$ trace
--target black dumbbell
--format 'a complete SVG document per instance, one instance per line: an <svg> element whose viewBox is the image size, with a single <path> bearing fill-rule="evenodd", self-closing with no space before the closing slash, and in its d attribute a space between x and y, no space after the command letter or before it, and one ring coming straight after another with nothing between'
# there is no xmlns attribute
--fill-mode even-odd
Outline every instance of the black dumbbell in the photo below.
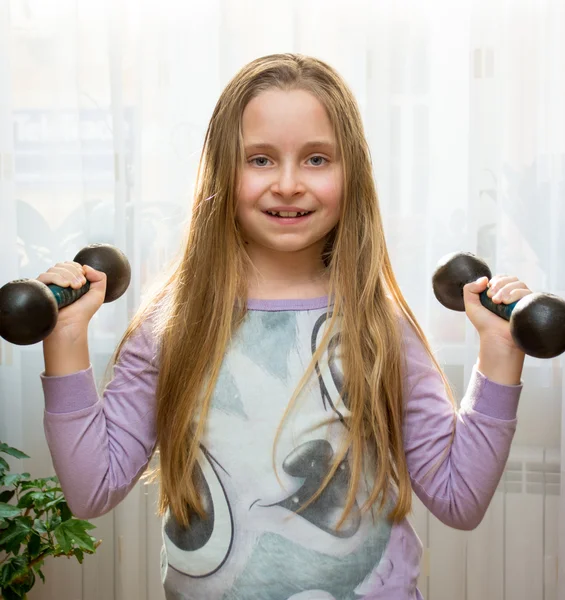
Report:
<svg viewBox="0 0 565 600"><path fill-rule="evenodd" d="M62 287L53 284L47 285L34 279L22 279L7 283L0 290L0 336L13 344L22 345L29 345L37 343L49 335L55 327L59 310L81 298L90 288L89 281L80 288ZM104 303L112 302L122 296L128 287L131 279L131 269L127 257L117 248L108 244L94 244L81 249L73 260L82 265L86 264L98 271L104 272L107 276L107 286Z"/></svg>
<svg viewBox="0 0 565 600"><path fill-rule="evenodd" d="M480 294L480 301L487 309L510 322L511 333L515 342L526 354L538 358L552 358L565 352L565 300L553 294L533 293L512 304L496 304L488 297L486 290ZM434 293L439 302L451 310L464 311L463 286L484 276L492 278L491 271L485 262L471 253L457 252L445 256L439 261L432 279Z"/></svg>

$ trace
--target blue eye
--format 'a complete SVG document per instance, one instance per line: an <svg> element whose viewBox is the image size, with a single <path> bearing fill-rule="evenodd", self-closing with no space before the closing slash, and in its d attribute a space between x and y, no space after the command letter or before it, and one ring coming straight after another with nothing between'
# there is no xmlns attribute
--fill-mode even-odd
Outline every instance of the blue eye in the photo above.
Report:
<svg viewBox="0 0 565 600"><path fill-rule="evenodd" d="M269 160L265 157L258 157L251 159L250 163L255 163L255 161L262 160L268 161ZM264 165L256 165L259 166L266 166Z"/></svg>
<svg viewBox="0 0 565 600"><path fill-rule="evenodd" d="M268 161L270 160L265 157L256 157L252 159L249 162L256 165L257 166L261 167L266 165L265 163L261 164L258 164L257 161L265 161L270 162ZM311 160L317 159L323 161L328 162L326 158L321 156L314 156L307 160L313 161ZM321 166L325 163L321 162L323 163L318 162L317 164L314 164L314 166Z"/></svg>

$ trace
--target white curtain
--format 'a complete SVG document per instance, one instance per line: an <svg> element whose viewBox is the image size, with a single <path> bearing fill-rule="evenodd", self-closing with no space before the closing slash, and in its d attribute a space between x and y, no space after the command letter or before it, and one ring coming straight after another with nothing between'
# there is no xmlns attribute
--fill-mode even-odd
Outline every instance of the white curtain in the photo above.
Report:
<svg viewBox="0 0 565 600"><path fill-rule="evenodd" d="M468 250L485 258L494 272L516 273L534 289L565 295L565 2L561 0L329 0L252 2L248 0L175 1L171 0L0 0L0 285L15 278L34 277L57 261L71 260L81 247L98 241L116 244L128 254L133 268L132 284L125 297L100 309L90 327L91 360L99 378L145 287L178 248L189 210L197 164L207 123L221 89L243 64L261 55L289 51L315 55L336 66L352 88L362 109L392 257L401 284L460 397L476 358L477 338L462 314L446 311L433 297L430 280L436 260L449 251ZM565 504L562 408L565 397L565 361L560 357L550 360L526 359L518 429L504 477L482 524L472 533L445 528L418 503L412 519L425 546L420 587L427 600L565 600ZM29 597L47 600L155 600L163 597L159 577L160 529L155 513L155 489L139 484L115 511L94 521L103 544L83 565L57 558L46 564L46 585L38 584ZM0 340L0 438L33 457L20 466L38 476L53 473L42 430L43 402L38 375L42 369L41 344L21 348Z"/></svg>

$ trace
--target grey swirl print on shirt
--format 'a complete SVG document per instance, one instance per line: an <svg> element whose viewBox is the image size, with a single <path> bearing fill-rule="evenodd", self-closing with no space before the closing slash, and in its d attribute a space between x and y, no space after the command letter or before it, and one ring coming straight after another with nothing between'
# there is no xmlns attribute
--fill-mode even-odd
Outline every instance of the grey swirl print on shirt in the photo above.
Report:
<svg viewBox="0 0 565 600"><path fill-rule="evenodd" d="M390 538L391 523L370 513L360 515L358 502L340 529L336 527L345 507L349 478L349 465L345 459L320 497L301 510L326 476L336 454L348 411L345 399L339 399L343 379L339 363L339 333L333 336L323 365L317 364L314 384L298 403L295 418L289 417L290 426L284 428L276 457L277 471L284 487L278 481L272 466L272 450L275 434L289 399L323 334L323 325L331 315L321 310L314 323L306 313L288 311L274 312L250 311L228 349L214 394L207 433L199 463L199 485L208 519L195 519L191 527L184 529L168 514L164 520L163 533L165 545L163 576L168 599L277 600L355 600L364 597L369 579L383 556ZM394 565L381 565L381 577Z"/></svg>

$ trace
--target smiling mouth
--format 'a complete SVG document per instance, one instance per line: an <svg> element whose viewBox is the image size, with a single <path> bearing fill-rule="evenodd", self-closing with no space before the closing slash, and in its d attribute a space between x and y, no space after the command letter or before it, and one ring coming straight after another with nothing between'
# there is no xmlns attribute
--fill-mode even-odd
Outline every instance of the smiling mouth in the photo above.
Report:
<svg viewBox="0 0 565 600"><path fill-rule="evenodd" d="M265 214L275 217L280 218L297 218L306 216L312 214L313 211L304 211L300 212L288 211L272 211L266 210Z"/></svg>

